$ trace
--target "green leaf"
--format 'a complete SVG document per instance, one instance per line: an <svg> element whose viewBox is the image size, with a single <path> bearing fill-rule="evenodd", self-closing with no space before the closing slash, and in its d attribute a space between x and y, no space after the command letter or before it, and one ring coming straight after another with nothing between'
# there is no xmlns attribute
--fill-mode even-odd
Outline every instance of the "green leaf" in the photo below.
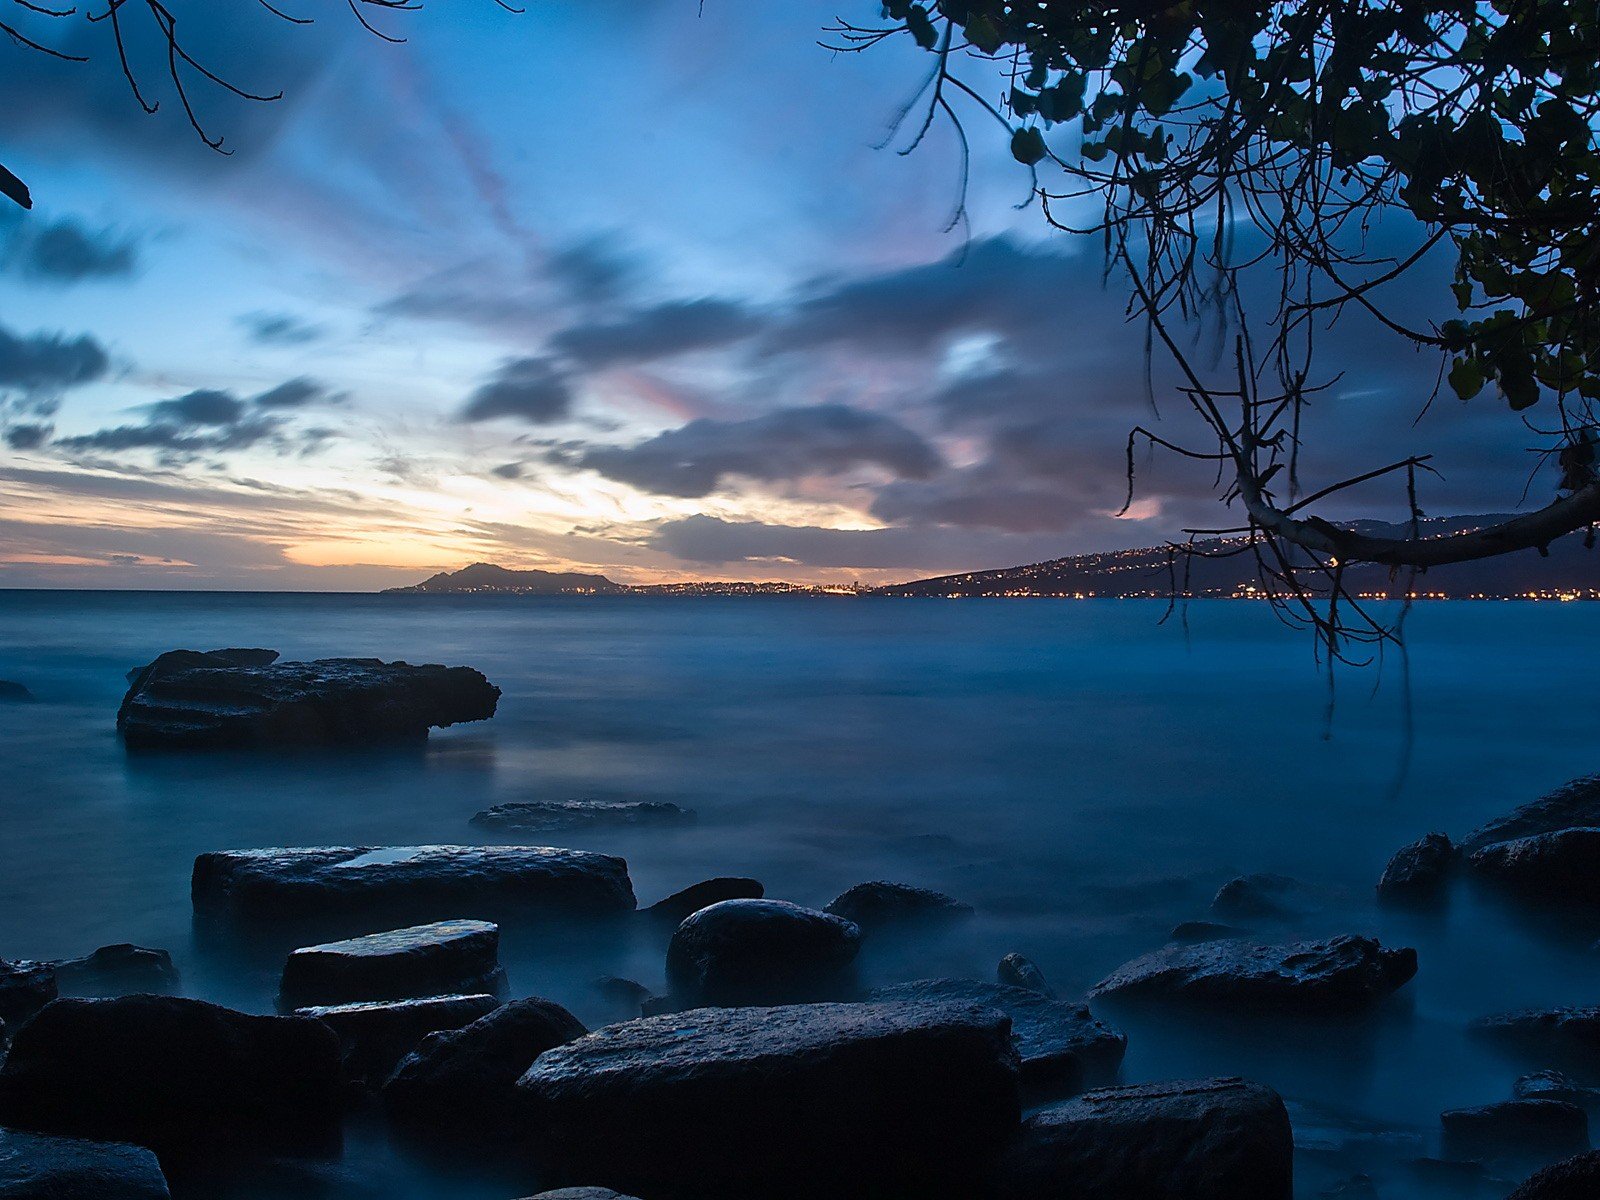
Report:
<svg viewBox="0 0 1600 1200"><path fill-rule="evenodd" d="M1448 381L1458 397L1464 401L1471 400L1480 392L1485 381L1481 369L1475 360L1468 358L1461 358L1456 360L1448 376Z"/></svg>
<svg viewBox="0 0 1600 1200"><path fill-rule="evenodd" d="M1004 41L999 30L988 16L980 14L970 19L965 28L966 37L971 44L984 53L992 54L999 50Z"/></svg>
<svg viewBox="0 0 1600 1200"><path fill-rule="evenodd" d="M1022 128L1014 131L1011 142L1011 153L1016 160L1026 165L1033 166L1046 157L1047 150L1044 140L1037 128Z"/></svg>
<svg viewBox="0 0 1600 1200"><path fill-rule="evenodd" d="M911 6L906 15L906 25L920 47L926 49L934 49L938 39L937 32L925 9L919 4Z"/></svg>

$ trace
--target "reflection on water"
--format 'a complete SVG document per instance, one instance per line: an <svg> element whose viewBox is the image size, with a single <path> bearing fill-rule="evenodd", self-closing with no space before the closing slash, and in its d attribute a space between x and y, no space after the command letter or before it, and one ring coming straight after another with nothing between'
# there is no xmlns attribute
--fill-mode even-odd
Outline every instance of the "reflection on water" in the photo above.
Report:
<svg viewBox="0 0 1600 1200"><path fill-rule="evenodd" d="M1379 912L1371 888L1389 852L1432 828L1457 833L1600 763L1587 692L1600 639L1600 605L1428 604L1412 618L1416 741L1405 791L1389 795L1401 754L1398 680L1345 677L1330 740L1322 738L1325 695L1305 642L1253 604L1195 604L1188 649L1154 604L812 599L685 600L0 594L0 677L24 681L42 702L0 708L0 957L57 957L125 940L171 948L191 994L270 1012L285 949L279 934L228 945L191 921L188 884L193 856L205 850L277 845L408 846L493 840L467 821L488 805L530 799L665 799L699 811L692 825L561 835L562 843L626 856L642 904L709 874L755 875L777 896L819 906L854 882L882 877L943 889L978 906L978 918L952 930L868 941L861 968L868 985L943 973L990 978L1003 953L1025 952L1068 995L1205 913L1217 884L1240 871L1282 871L1317 887L1323 903L1284 933L1364 932L1420 950L1420 975L1375 1020L1308 1027L1118 1012L1129 1033L1128 1078L1241 1072L1276 1086L1292 1100L1304 1196L1372 1163L1386 1197L1460 1195L1403 1162L1437 1151L1438 1111L1507 1097L1520 1066L1463 1037L1468 1018L1515 1005L1595 1001L1600 983L1592 920L1516 913L1467 891L1438 915ZM438 732L426 747L351 754L124 754L112 729L126 670L169 648L268 645L290 657L365 655L477 666L505 691L496 720ZM595 1024L612 1016L595 977L624 975L660 988L665 933L642 922L607 928L506 927L503 954L514 994L542 993ZM251 1197L504 1198L518 1189L408 1160L374 1123L355 1122L340 1160L253 1173Z"/></svg>

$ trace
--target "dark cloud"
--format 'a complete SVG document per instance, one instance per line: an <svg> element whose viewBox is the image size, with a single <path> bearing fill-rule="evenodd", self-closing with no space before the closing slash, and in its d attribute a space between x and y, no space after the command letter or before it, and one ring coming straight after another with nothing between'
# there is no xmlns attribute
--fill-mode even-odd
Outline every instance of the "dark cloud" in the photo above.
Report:
<svg viewBox="0 0 1600 1200"><path fill-rule="evenodd" d="M9 447L15 450L30 450L38 448L48 441L53 431L53 426L43 423L26 423L9 426L4 433L4 440Z"/></svg>
<svg viewBox="0 0 1600 1200"><path fill-rule="evenodd" d="M253 403L262 409L288 409L304 407L329 396L328 388L320 382L304 377L297 377L255 396Z"/></svg>
<svg viewBox="0 0 1600 1200"><path fill-rule="evenodd" d="M520 462L510 462L490 468L492 474L502 479L511 480L520 478L524 472L524 465Z"/></svg>
<svg viewBox="0 0 1600 1200"><path fill-rule="evenodd" d="M921 436L892 418L836 403L783 409L739 422L701 418L628 447L589 447L563 456L567 461L652 493L689 498L702 497L716 490L729 475L771 482L817 475L835 475L860 467L875 465L900 478L927 478L939 469L942 461L938 452Z"/></svg>
<svg viewBox="0 0 1600 1200"><path fill-rule="evenodd" d="M552 336L548 348L555 354L585 369L600 369L625 364L654 361L693 351L725 346L745 339L763 326L764 319L756 310L736 301L708 298L670 302L632 311L620 319L601 324L569 327Z"/></svg>
<svg viewBox="0 0 1600 1200"><path fill-rule="evenodd" d="M507 362L487 381L472 393L459 419L468 423L507 417L533 424L547 424L562 420L570 414L573 403L573 393L568 379L559 367L545 358L522 358Z"/></svg>
<svg viewBox="0 0 1600 1200"><path fill-rule="evenodd" d="M92 336L69 337L61 334L36 333L31 335L18 335L0 326L0 389L11 388L26 392L55 392L92 382L103 377L109 369L110 359L104 347Z"/></svg>
<svg viewBox="0 0 1600 1200"><path fill-rule="evenodd" d="M249 448L279 435L281 422L262 418L251 418L237 423L205 431L197 431L195 427L153 422L140 425L126 425L103 429L90 434L58 439L53 445L70 450L93 450L116 452L137 449L154 449L182 457L192 457L201 454Z"/></svg>
<svg viewBox="0 0 1600 1200"><path fill-rule="evenodd" d="M615 238L595 237L563 248L551 254L544 264L545 273L576 301L589 304L616 300L630 289L640 271L639 264Z"/></svg>
<svg viewBox="0 0 1600 1200"><path fill-rule="evenodd" d="M198 389L175 398L158 402L149 406L152 424L184 427L201 426L229 426L238 423L246 414L247 406L245 402L226 392L212 389Z"/></svg>
<svg viewBox="0 0 1600 1200"><path fill-rule="evenodd" d="M323 326L307 322L290 314L266 312L255 312L238 317L238 322L246 331L251 339L261 344L279 346L301 346L318 340L326 336L327 331Z"/></svg>
<svg viewBox="0 0 1600 1200"><path fill-rule="evenodd" d="M70 217L44 223L35 218L20 218L12 220L4 258L6 267L31 280L60 284L70 284L92 279L127 277L135 272L138 261L138 240L109 229L91 230L75 219Z"/></svg>

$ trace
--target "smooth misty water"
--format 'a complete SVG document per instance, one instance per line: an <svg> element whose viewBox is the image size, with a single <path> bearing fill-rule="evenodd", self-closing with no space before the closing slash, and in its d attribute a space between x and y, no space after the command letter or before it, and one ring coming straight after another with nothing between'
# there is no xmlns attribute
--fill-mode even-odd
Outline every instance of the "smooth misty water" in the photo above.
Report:
<svg viewBox="0 0 1600 1200"><path fill-rule="evenodd" d="M1371 888L1391 850L1433 828L1457 833L1600 764L1592 704L1600 605L1438 604L1419 607L1411 624L1415 738L1407 783L1393 791L1402 752L1400 674L1344 674L1330 738L1323 739L1327 695L1304 636L1282 629L1259 604L1196 603L1189 644L1153 603L813 599L504 599L0 592L0 677L25 681L42 702L0 708L0 957L59 957L120 940L171 948L191 994L268 1012L282 948L224 958L196 944L187 889L192 857L203 850L269 845L484 841L467 819L489 804L531 798L664 798L699 810L692 828L586 834L567 843L627 856L641 903L709 874L754 874L772 895L818 906L855 881L885 877L947 890L977 905L979 918L953 932L870 944L862 959L869 983L950 973L989 978L1004 952L1026 952L1065 995L1080 991L1129 957L1160 945L1175 922L1203 916L1216 885L1238 871L1279 870L1328 889L1328 907L1292 933L1366 932L1420 949L1421 974L1383 1014L1364 1022L1294 1029L1116 1018L1130 1033L1127 1079L1241 1072L1274 1085L1291 1100L1302 1147L1299 1192L1308 1197L1358 1168L1376 1173L1383 1197L1440 1195L1393 1161L1434 1153L1439 1110L1505 1098L1519 1068L1466 1041L1461 1028L1474 1015L1522 1004L1596 1001L1600 958L1585 949L1597 929L1553 931L1469 894L1436 919L1379 912ZM289 658L358 655L476 665L505 690L495 720L436 733L426 750L284 757L220 754L126 757L112 729L126 670L169 648L272 646ZM411 1164L358 1122L340 1163L253 1174L236 1196L501 1198L520 1193L460 1168L443 1174ZM512 995L542 993L596 1024L609 1018L590 981L605 972L662 984L661 936L580 939L506 930Z"/></svg>

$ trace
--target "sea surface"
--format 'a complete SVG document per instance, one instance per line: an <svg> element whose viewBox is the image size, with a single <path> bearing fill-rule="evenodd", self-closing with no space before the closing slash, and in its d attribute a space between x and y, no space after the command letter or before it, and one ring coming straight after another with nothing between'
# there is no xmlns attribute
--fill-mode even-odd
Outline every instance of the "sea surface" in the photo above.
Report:
<svg viewBox="0 0 1600 1200"><path fill-rule="evenodd" d="M1185 1017L1126 1019L1128 1081L1240 1073L1273 1085L1289 1099L1297 1128L1299 1195L1310 1197L1359 1170L1374 1175L1384 1198L1505 1194L1509 1183L1467 1192L1407 1160L1436 1155L1439 1111L1506 1098L1521 1068L1465 1038L1467 1020L1509 1006L1600 1001L1599 929L1528 918L1463 892L1441 916L1406 916L1377 909L1372 887L1392 850L1432 829L1458 834L1600 764L1594 703L1600 604L1430 603L1410 615L1409 674L1392 651L1381 667L1340 672L1332 698L1307 634L1284 628L1261 603L1194 602L1185 629L1156 602L843 598L572 598L37 592L0 592L0 677L25 682L39 702L0 706L0 958L59 958L121 940L171 949L191 995L270 1012L282 957L214 954L192 928L188 873L198 852L259 846L492 842L467 822L488 805L526 799L665 799L698 811L691 827L573 834L567 843L626 856L642 904L710 874L753 874L773 896L819 907L854 882L883 878L943 889L977 906L977 918L948 932L869 941L860 966L868 983L951 974L991 979L1002 954L1028 954L1063 995L1078 994L1130 957L1161 945L1175 922L1205 917L1216 887L1237 872L1281 871L1317 889L1316 911L1268 935L1366 932L1419 949L1419 977L1372 1019L1311 1027ZM263 645L292 658L353 655L477 666L505 691L494 720L436 732L425 749L337 754L125 754L113 726L127 671L168 649ZM338 1161L261 1168L210 1193L227 1197L504 1200L523 1193L465 1163L421 1165L358 1120ZM526 938L508 927L504 955L514 995L547 995L593 1025L611 1018L592 980L608 972L662 987L662 936Z"/></svg>

